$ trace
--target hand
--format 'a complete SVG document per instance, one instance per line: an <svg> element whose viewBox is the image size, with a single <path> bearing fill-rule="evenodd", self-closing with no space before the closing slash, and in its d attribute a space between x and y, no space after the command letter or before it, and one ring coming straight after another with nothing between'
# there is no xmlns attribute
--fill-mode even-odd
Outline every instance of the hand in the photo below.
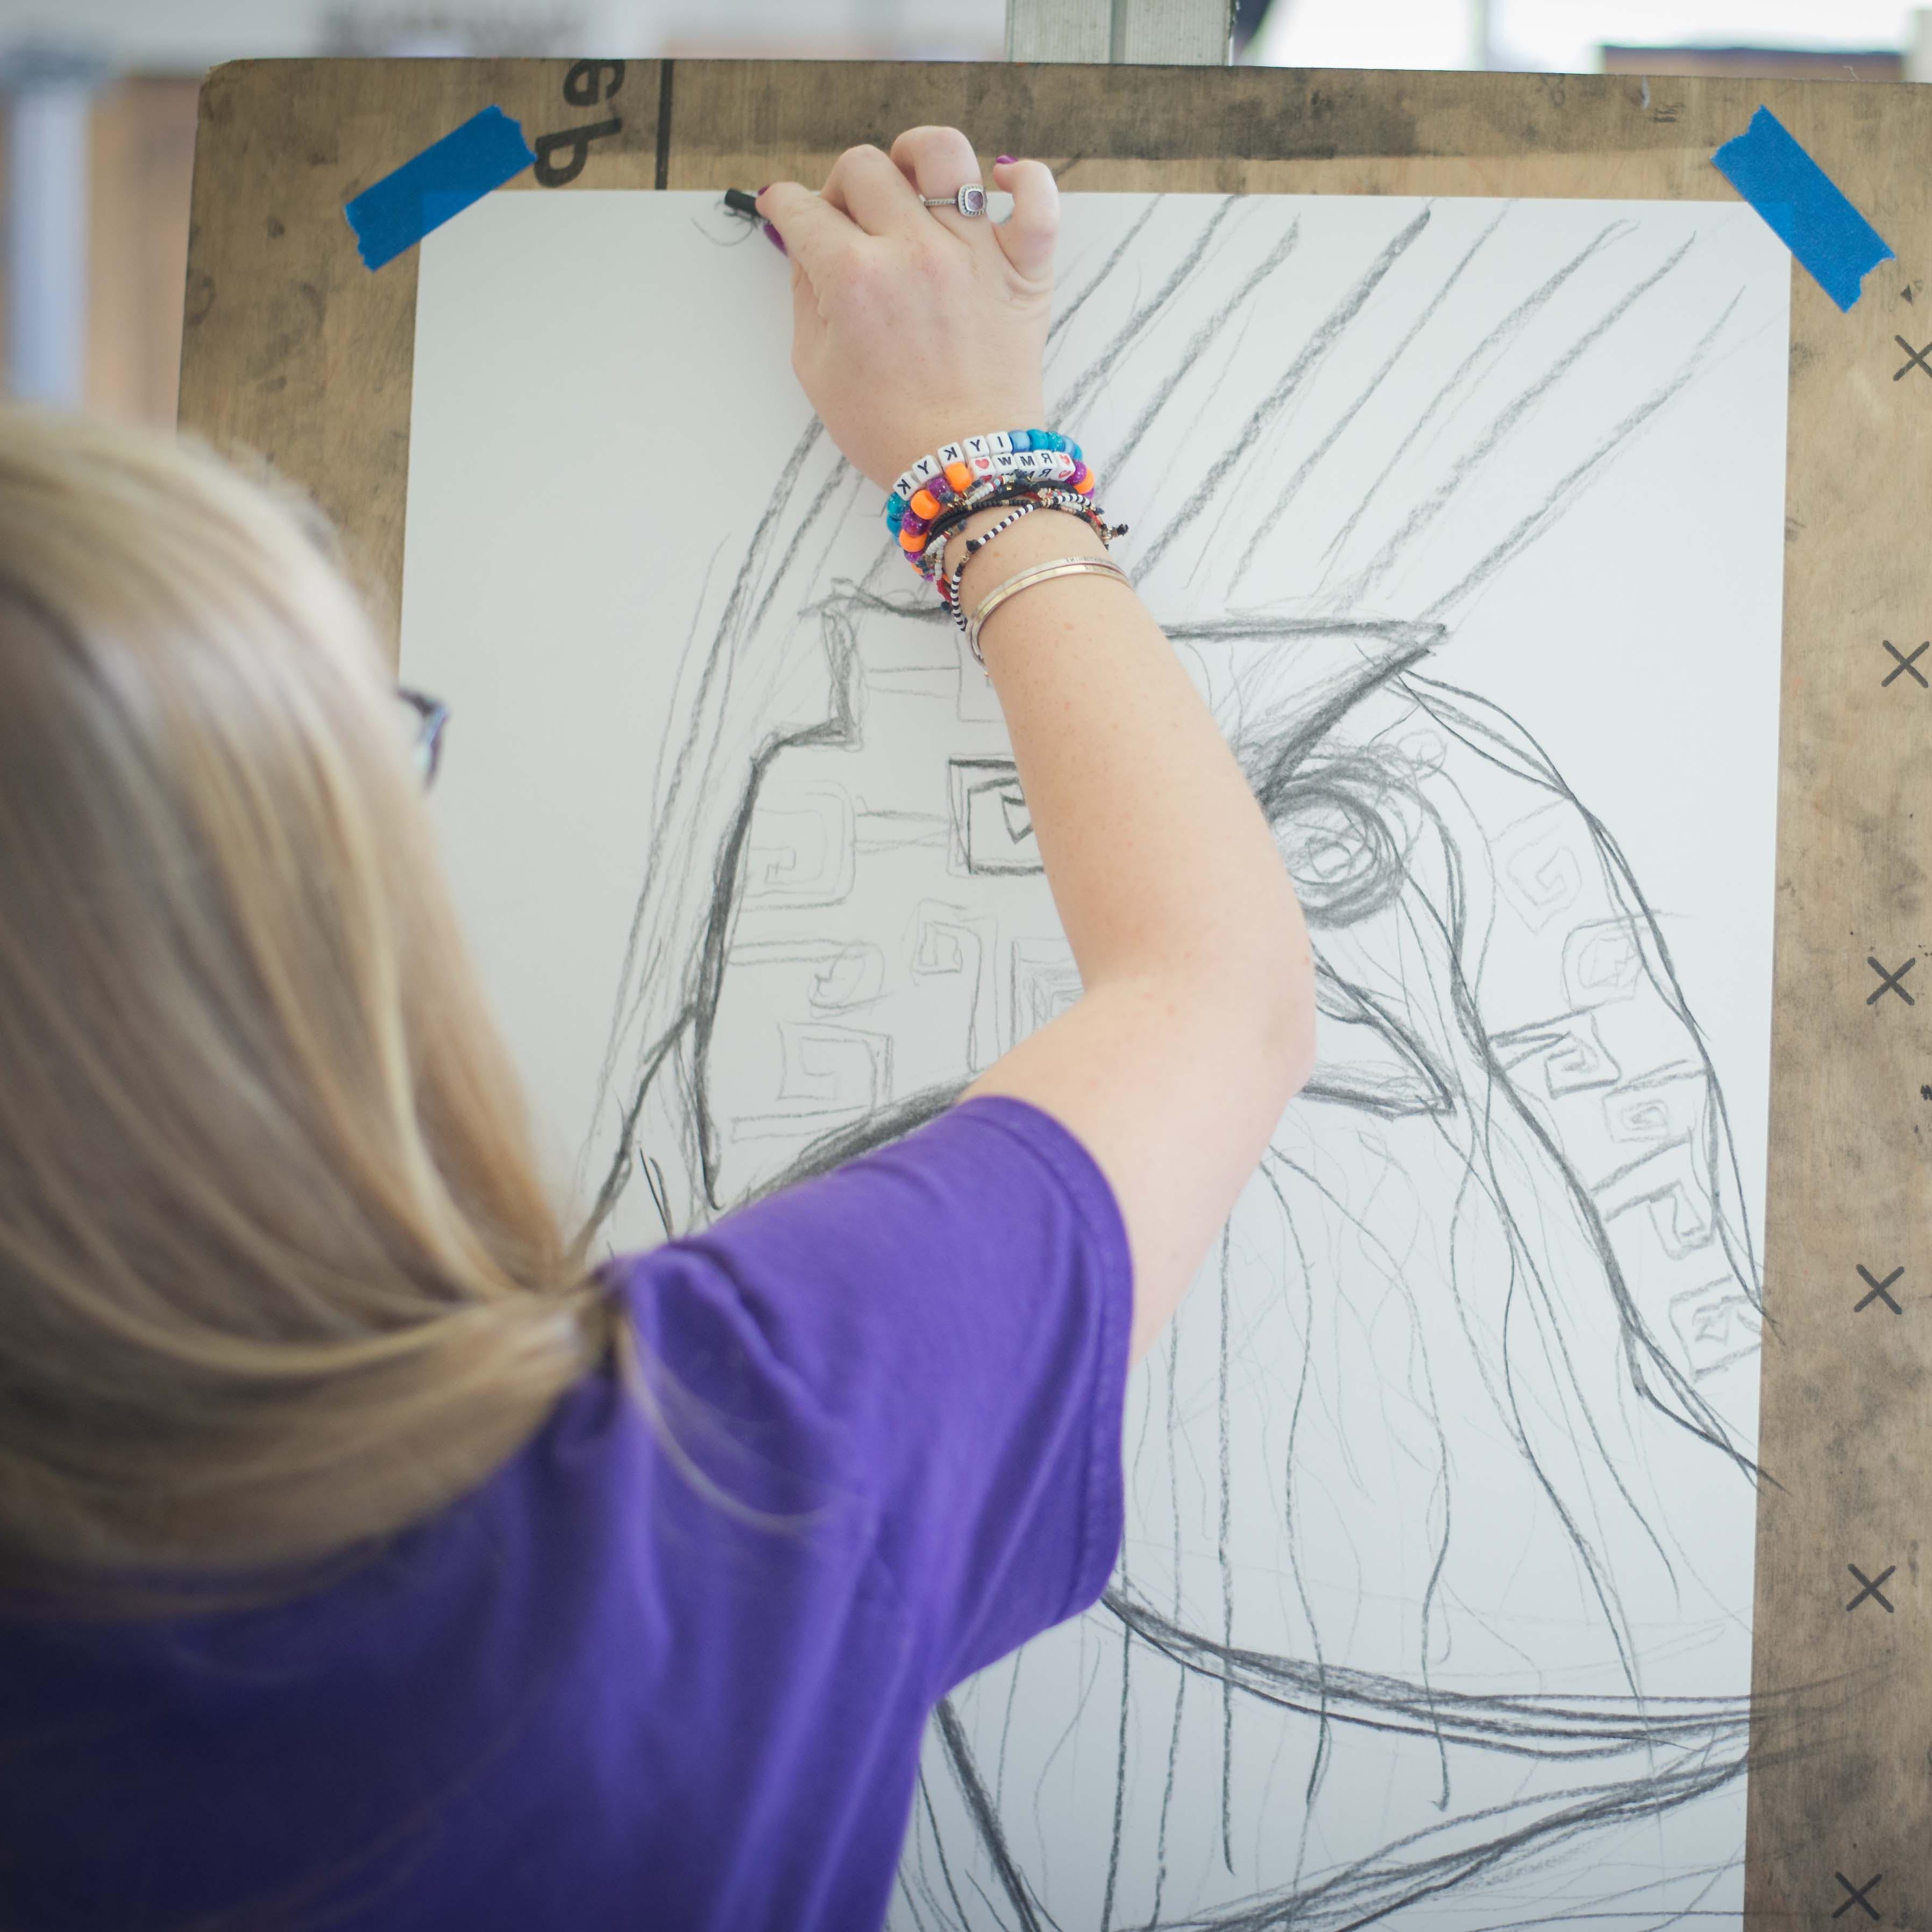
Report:
<svg viewBox="0 0 1932 1932"><path fill-rule="evenodd" d="M788 182L764 189L758 205L782 237L794 267L794 370L836 443L855 466L886 490L910 464L944 442L989 431L1044 426L1041 376L1058 220L1058 188L1047 166L1034 160L995 164L994 183L1013 196L1013 214L1004 224L922 206L920 196L946 195L982 177L970 145L956 129L925 127L902 134L888 155L866 146L842 154L819 194Z"/></svg>

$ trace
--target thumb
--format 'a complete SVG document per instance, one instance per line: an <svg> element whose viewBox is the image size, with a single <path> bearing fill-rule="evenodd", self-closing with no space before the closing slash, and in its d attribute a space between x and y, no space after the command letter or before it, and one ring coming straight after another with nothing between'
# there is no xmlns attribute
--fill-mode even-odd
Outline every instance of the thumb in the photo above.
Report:
<svg viewBox="0 0 1932 1932"><path fill-rule="evenodd" d="M1054 177L1046 164L1034 159L995 162L994 172L996 184L1012 194L1014 205L1010 218L993 230L1013 271L1028 281L1050 281L1060 218L1059 194Z"/></svg>

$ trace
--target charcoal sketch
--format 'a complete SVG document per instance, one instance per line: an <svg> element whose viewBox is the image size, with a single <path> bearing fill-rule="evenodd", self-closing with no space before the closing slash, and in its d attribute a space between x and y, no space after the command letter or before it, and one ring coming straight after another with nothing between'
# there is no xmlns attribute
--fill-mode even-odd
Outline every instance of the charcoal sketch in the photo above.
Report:
<svg viewBox="0 0 1932 1932"><path fill-rule="evenodd" d="M1130 1391L1126 1544L1102 1604L958 1689L935 1715L890 1922L901 1928L1653 1926L1739 1915L1749 1660L1768 949L1711 906L1770 894L1788 265L1745 212L1724 206L1171 196L1074 199L1048 364L1048 419L1085 443L1108 508L1132 526L1118 551L1212 705L1274 830L1310 918L1322 1017L1320 1056L1169 1336ZM649 584L577 610L598 532L525 538L556 614L536 634L461 583L480 503L461 490L477 386L510 381L493 337L466 376L424 386L424 346L490 276L486 238L424 262L404 668L454 704L451 770L475 711L490 784L570 791L580 835L619 848L590 884L602 921L580 970L482 862L509 834L476 789L441 802L466 907L526 1064L546 1050L538 1005L584 1012L568 1080L537 1089L602 1239L640 1246L910 1130L1078 992L990 689L930 595L880 542L878 490L851 472L796 398L719 494L661 538L651 669L620 760L551 738L518 752L536 682L563 656L579 702L620 640L638 650ZM760 272L702 196L580 197L656 202L650 252ZM1626 656L1606 654L1589 608L1654 571ZM531 488L568 493L580 450L532 428ZM568 422L572 397L518 364L516 379ZM669 495L628 488L632 514L676 518ZM1754 411L1728 448L1706 430Z"/></svg>

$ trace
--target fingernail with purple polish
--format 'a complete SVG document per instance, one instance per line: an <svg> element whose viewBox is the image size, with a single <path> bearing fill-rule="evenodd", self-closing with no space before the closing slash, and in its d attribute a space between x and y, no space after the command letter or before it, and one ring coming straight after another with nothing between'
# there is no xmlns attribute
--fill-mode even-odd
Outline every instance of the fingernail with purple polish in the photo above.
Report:
<svg viewBox="0 0 1932 1932"><path fill-rule="evenodd" d="M764 223L764 232L766 238L781 254L788 255L788 251L783 238L775 226L769 221Z"/></svg>
<svg viewBox="0 0 1932 1932"><path fill-rule="evenodd" d="M1004 154L996 157L995 165L1010 165L1015 163L1017 158L1012 155Z"/></svg>

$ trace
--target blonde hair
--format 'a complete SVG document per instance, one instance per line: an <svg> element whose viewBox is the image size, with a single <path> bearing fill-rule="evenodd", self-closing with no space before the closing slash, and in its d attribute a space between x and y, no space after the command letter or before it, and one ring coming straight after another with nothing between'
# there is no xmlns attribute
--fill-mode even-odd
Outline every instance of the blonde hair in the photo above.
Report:
<svg viewBox="0 0 1932 1932"><path fill-rule="evenodd" d="M432 1513L510 1456L612 1340L599 1294L564 1240L533 1162L515 1082L475 979L444 884L394 689L354 592L290 511L202 453L85 422L0 416L0 1583L33 1586L51 1576L260 1572L352 1550Z"/></svg>

